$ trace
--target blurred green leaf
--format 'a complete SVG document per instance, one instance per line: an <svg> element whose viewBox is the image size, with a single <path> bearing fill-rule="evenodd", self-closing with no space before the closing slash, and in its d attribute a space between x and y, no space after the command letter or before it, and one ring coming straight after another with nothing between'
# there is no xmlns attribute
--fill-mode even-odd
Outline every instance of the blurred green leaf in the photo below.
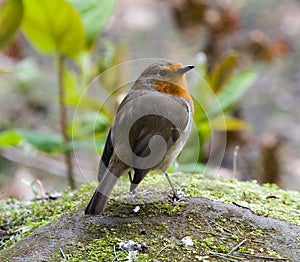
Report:
<svg viewBox="0 0 300 262"><path fill-rule="evenodd" d="M241 98L254 81L256 77L256 72L253 70L249 70L234 74L232 74L236 58L233 57L225 59L222 66L227 66L231 68L229 71L230 77L224 76L215 68L215 82L221 81L223 87L216 92L208 87L206 82L207 78L207 75L203 75L197 86L197 94L201 94L195 100L194 96L194 119L197 129L200 141L201 141L200 145L198 162L203 161L204 151L204 142L210 138L214 130L223 131L230 131L250 128L249 124L242 120L228 116L230 112Z"/></svg>
<svg viewBox="0 0 300 262"><path fill-rule="evenodd" d="M22 129L18 129L15 131L19 134L23 141L30 144L37 149L48 153L57 153L61 151L61 148L63 140L60 134L46 133L39 132L41 131Z"/></svg>
<svg viewBox="0 0 300 262"><path fill-rule="evenodd" d="M7 148L5 147L12 146L16 146L22 141L22 137L14 130L8 130L0 133L0 147Z"/></svg>
<svg viewBox="0 0 300 262"><path fill-rule="evenodd" d="M63 141L61 135L55 134L43 133L35 130L19 129L14 129L10 130L7 130L0 133L0 147L16 146L21 143L25 143L29 144L35 148L44 152L51 153L56 153L61 151L62 143Z"/></svg>
<svg viewBox="0 0 300 262"><path fill-rule="evenodd" d="M0 49L2 49L8 45L13 38L20 25L23 15L23 8L22 1L20 0L8 0L6 1L0 5Z"/></svg>
<svg viewBox="0 0 300 262"><path fill-rule="evenodd" d="M79 137L79 139L74 139L67 144L63 146L63 139L59 134L55 134L43 133L39 131L26 129L13 129L0 132L0 148L5 148L11 146L17 146L23 144L30 144L34 148L41 151L48 153L61 153L67 150L90 149L95 148L99 151L103 150L105 142L106 133L102 132L100 138L97 134L97 139L89 134L87 138Z"/></svg>
<svg viewBox="0 0 300 262"><path fill-rule="evenodd" d="M247 122L237 118L227 115L223 116L219 116L211 120L211 126L213 130L224 131L233 131L246 129L250 128L250 126Z"/></svg>
<svg viewBox="0 0 300 262"><path fill-rule="evenodd" d="M68 0L79 12L82 18L83 24L85 29L87 40L87 47L90 47L97 38L100 33L103 29L111 14L115 6L116 0Z"/></svg>
<svg viewBox="0 0 300 262"><path fill-rule="evenodd" d="M64 81L63 85L66 93L65 102L66 106L71 106L75 108L83 109L92 110L98 111L101 106L101 105L98 100L94 98L89 96L86 94L86 90L79 90L77 82L78 81L76 73L71 71L71 70L64 69L63 73L64 75L63 77Z"/></svg>
<svg viewBox="0 0 300 262"><path fill-rule="evenodd" d="M248 89L254 82L256 78L257 74L254 70L247 70L234 75L224 87L221 92L217 96L223 110L225 111L227 110L237 103L238 101L245 93Z"/></svg>
<svg viewBox="0 0 300 262"><path fill-rule="evenodd" d="M212 128L208 119L201 121L197 127L200 137L200 141L205 141L209 139L211 137L212 133Z"/></svg>
<svg viewBox="0 0 300 262"><path fill-rule="evenodd" d="M223 112L226 112L232 108L253 83L256 78L256 72L253 70L248 70L235 74L222 89L217 95L217 99L220 104L214 103L212 107L207 110L207 115L210 119L215 117Z"/></svg>
<svg viewBox="0 0 300 262"><path fill-rule="evenodd" d="M211 74L210 75L210 83L211 87L215 93L218 93L231 77L237 64L237 56L238 58L237 52L232 52L232 53L219 62L212 70Z"/></svg>
<svg viewBox="0 0 300 262"><path fill-rule="evenodd" d="M86 140L89 139L94 139L96 135L98 140L100 138L105 139L108 131L109 125L109 121L105 115L100 113L96 111L89 111L80 114L74 118L72 122L68 128L70 134L71 133L72 133L72 137L76 139Z"/></svg>
<svg viewBox="0 0 300 262"><path fill-rule="evenodd" d="M76 9L71 4L64 0L53 0L49 1L33 0L23 0L24 8L24 18L22 24L22 28L26 36L36 49L43 53L49 54L59 52L70 57L77 55L84 47L86 39L80 15Z"/></svg>
<svg viewBox="0 0 300 262"><path fill-rule="evenodd" d="M86 95L82 95L82 93L79 93L76 92L72 93L68 93L68 94L66 98L66 105L81 109L92 110L99 110L101 107L101 105L97 99L90 97Z"/></svg>
<svg viewBox="0 0 300 262"><path fill-rule="evenodd" d="M206 119L205 109L203 108L204 104L199 104L202 102L199 102L194 99L194 120L196 123L200 123L202 121Z"/></svg>
<svg viewBox="0 0 300 262"><path fill-rule="evenodd" d="M77 78L75 72L72 72L72 71L65 68L64 67L63 74L63 87L65 91L65 103L68 104L73 104L74 97L75 95L77 99L77 88L76 90L77 82ZM75 104L77 102L76 100Z"/></svg>

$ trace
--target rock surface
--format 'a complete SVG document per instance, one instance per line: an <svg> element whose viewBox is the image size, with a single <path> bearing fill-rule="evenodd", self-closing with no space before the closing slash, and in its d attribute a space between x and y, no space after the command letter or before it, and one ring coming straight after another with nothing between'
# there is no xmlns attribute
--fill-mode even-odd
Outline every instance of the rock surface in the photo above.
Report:
<svg viewBox="0 0 300 262"><path fill-rule="evenodd" d="M135 238L139 239L143 238L148 246L145 256L152 260L167 261L170 254L176 259L178 248L181 254L181 261L200 261L206 257L215 261L223 261L222 257L232 261L238 261L243 258L249 261L300 261L300 227L296 225L283 221L253 214L252 210L231 204L210 200L206 198L195 197L186 199L179 209L174 209L169 202L171 210L160 211L159 204L166 200L159 200L141 205L140 213L133 213L134 206L130 204L125 205L111 204L104 216L85 216L82 209L63 216L40 228L30 235L0 253L0 261L81 261L73 254L81 252L82 247L78 249L78 242L88 246L94 239L105 239L114 250L117 243L115 239L110 243L109 235L120 238L124 241ZM180 244L180 239L189 235L195 242L194 246L188 249ZM168 244L160 244L162 248L158 253L155 249L155 239L164 241L169 240ZM107 255L107 261L111 261L116 256L116 252ZM86 261L98 261L87 257L91 253L85 252ZM223 240L222 245L214 241ZM220 246L229 248L222 251Z"/></svg>

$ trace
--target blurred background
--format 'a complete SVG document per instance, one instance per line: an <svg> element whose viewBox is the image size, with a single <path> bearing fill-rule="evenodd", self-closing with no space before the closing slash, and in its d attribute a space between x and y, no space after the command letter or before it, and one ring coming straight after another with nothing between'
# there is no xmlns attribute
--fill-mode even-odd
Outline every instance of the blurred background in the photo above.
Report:
<svg viewBox="0 0 300 262"><path fill-rule="evenodd" d="M299 71L300 49L300 0L174 0L170 1L162 0L82 1L78 0L62 1L54 0L47 4L41 4L36 0L0 0L0 107L0 179L1 197L31 198L42 193L40 189L32 189L43 187L46 192L63 191L69 186L75 187L86 181L95 180L99 158L115 111L120 101L136 77L155 58L167 58L187 64L196 64L195 72L188 79L195 102L195 131L173 170L206 172L225 177L235 177L241 180L257 180L261 183L274 183L283 188L300 190L300 109L298 105L300 100L300 75ZM198 139L200 143L193 143L194 139ZM205 169L207 162L213 163ZM91 85L91 81L100 75ZM49 20L45 21L46 13Z"/></svg>

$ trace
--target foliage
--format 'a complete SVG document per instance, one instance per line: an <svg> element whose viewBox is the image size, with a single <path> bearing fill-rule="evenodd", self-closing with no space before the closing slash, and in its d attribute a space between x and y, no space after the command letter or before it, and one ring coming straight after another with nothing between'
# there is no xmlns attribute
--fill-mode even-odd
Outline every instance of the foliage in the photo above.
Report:
<svg viewBox="0 0 300 262"><path fill-rule="evenodd" d="M115 4L115 0L111 1L107 0L98 1L100 0L91 0L87 1L81 0L69 0L70 3L79 11L82 21L83 26L86 34L86 47L88 48L92 46L103 29L114 8Z"/></svg>
<svg viewBox="0 0 300 262"><path fill-rule="evenodd" d="M5 45L15 32L21 21L23 9L24 7L24 16L22 20L22 30L29 41L35 49L45 55L54 54L57 59L57 74L59 85L60 120L61 130L61 134L46 135L40 132L32 130L6 130L0 134L1 147L10 145L15 146L25 142L30 144L37 149L50 153L56 153L60 152L65 154L67 161L69 181L72 188L75 185L72 176L72 166L70 153L73 148L70 137L70 129L71 123L68 119L66 106L77 107L79 100L84 100L81 104L81 108L88 109L99 110L99 103L94 99L86 95L82 95L84 90L93 77L91 68L95 67L91 63L91 57L94 50L93 47L98 37L111 14L116 1L107 0L97 1L91 0L87 1L81 0L74 0L69 2L65 0L42 1L36 0L24 0L23 2L16 0L8 0L2 7L0 13L0 24L3 24L8 19L10 27L3 26L0 32L0 41L1 45ZM66 56L74 63L66 63ZM19 12L11 14L13 7ZM87 143L77 143L81 146ZM15 19L9 19L10 16Z"/></svg>
<svg viewBox="0 0 300 262"><path fill-rule="evenodd" d="M85 35L80 15L67 1L56 0L50 1L28 0L23 0L24 8L24 18L22 24L22 29L31 44L39 51L46 54L61 53L67 56L74 56L84 49Z"/></svg>
<svg viewBox="0 0 300 262"><path fill-rule="evenodd" d="M13 38L21 22L23 14L23 6L21 0L7 0L7 1L1 4L0 2L0 50L7 46Z"/></svg>
<svg viewBox="0 0 300 262"><path fill-rule="evenodd" d="M85 91L94 76L119 63L122 56L126 51L121 44L113 44L107 41L102 41L101 46L105 51L100 56L95 49L98 37L111 14L115 5L115 1L109 0L98 1L94 0L56 0L50 1L26 0L22 2L15 0L7 0L6 3L19 4L19 10L24 10L24 15L22 21L22 30L31 45L44 55L56 55L57 75L59 85L60 121L61 133L46 133L36 130L27 130L15 128L10 130L6 130L0 133L0 147L30 145L35 149L50 153L63 153L70 159L70 152L74 149L95 146L95 138L97 150L101 150L109 125L113 118L111 110L102 105L99 101ZM237 53L233 52L215 65L212 69L208 70L208 66L199 65L198 69L202 74L203 81L199 82L196 87L195 104L195 122L200 139L200 155L198 159L199 164L203 159L203 141L209 140L213 130L237 130L250 127L247 123L234 117L230 114L241 97L250 86L254 79L256 73L252 70L237 72ZM108 93L112 93L113 88L120 85L124 73L115 71L100 78L102 88L106 88ZM75 109L78 116L70 121L67 109L73 113ZM198 170L203 169L202 165L197 165ZM100 108L102 114L96 117ZM188 148L192 152L199 149ZM13 33L6 33L13 35L15 30L11 30Z"/></svg>
<svg viewBox="0 0 300 262"><path fill-rule="evenodd" d="M22 145L28 144L33 146L37 149L49 153L54 153L61 152L62 141L62 137L57 134L45 134L34 130L20 129L13 129L11 130L7 130L0 133L0 143L2 147Z"/></svg>
<svg viewBox="0 0 300 262"><path fill-rule="evenodd" d="M233 117L232 113L241 98L253 83L256 77L256 73L252 68L244 71L236 71L238 54L234 52L223 58L209 73L206 66L207 65L199 65L198 69L201 73L201 81L198 82L194 96L194 102L195 106L194 119L200 140L200 154L198 160L200 163L203 159L203 150L204 145L203 141L209 140L214 130L215 131L235 131L249 128L249 124L238 118Z"/></svg>

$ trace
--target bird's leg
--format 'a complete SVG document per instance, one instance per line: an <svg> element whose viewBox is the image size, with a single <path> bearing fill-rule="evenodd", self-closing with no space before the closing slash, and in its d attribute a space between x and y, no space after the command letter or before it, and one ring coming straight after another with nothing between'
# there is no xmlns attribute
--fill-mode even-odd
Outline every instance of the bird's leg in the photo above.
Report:
<svg viewBox="0 0 300 262"><path fill-rule="evenodd" d="M132 178L131 171L129 169L128 174L130 182L131 184L133 180Z"/></svg>
<svg viewBox="0 0 300 262"><path fill-rule="evenodd" d="M172 199L173 201L173 205L176 205L176 202L180 199L175 188L174 187L170 179L168 174L166 173L165 172L166 179L167 177L168 182L172 189L173 193Z"/></svg>
<svg viewBox="0 0 300 262"><path fill-rule="evenodd" d="M133 201L136 196L136 191L134 190L129 192L130 196L131 203ZM128 172L128 173L129 178L131 185L133 180L132 175L130 169Z"/></svg>

